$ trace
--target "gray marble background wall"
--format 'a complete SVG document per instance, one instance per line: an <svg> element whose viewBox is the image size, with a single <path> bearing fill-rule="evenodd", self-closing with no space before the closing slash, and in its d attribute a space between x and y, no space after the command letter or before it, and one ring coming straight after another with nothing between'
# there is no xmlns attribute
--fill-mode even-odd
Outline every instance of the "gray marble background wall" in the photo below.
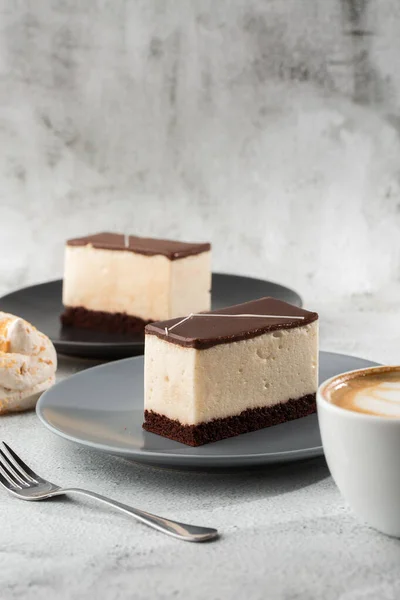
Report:
<svg viewBox="0 0 400 600"><path fill-rule="evenodd" d="M192 240L213 240L215 270L244 273L276 280L295 287L309 299L380 293L399 284L400 272L400 5L397 0L178 0L55 0L51 1L3 0L0 11L0 199L1 219L0 292L61 275L64 238L106 229Z"/></svg>

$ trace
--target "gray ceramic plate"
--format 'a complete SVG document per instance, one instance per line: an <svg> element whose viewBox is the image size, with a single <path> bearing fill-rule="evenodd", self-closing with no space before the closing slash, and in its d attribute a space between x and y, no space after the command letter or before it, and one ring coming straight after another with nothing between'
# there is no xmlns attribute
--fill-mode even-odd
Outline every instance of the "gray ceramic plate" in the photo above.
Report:
<svg viewBox="0 0 400 600"><path fill-rule="evenodd" d="M11 293L0 299L0 310L21 316L32 323L52 340L58 352L65 354L81 357L107 359L118 359L142 354L144 350L144 335L129 336L118 334L110 334L75 328L62 328L60 322L60 315L63 309L62 302L62 280L57 280L25 288ZM212 309L217 309L267 296L271 296L297 306L302 306L302 301L300 297L295 291L275 283L254 278L227 274L213 273L212 280Z"/></svg>
<svg viewBox="0 0 400 600"><path fill-rule="evenodd" d="M323 454L316 415L196 448L189 447L142 430L143 412L143 356L114 362L89 369L62 381L44 394L37 405L37 413L42 422L55 433L67 439L95 449L141 462L167 467L186 468L241 467L309 458ZM320 352L320 381L346 371L371 366L377 364L366 360L339 354Z"/></svg>

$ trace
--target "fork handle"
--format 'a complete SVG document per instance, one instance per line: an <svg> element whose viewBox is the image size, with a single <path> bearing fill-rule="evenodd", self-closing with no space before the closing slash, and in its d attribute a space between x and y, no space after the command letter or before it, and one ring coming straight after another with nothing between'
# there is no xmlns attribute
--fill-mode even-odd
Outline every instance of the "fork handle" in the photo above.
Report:
<svg viewBox="0 0 400 600"><path fill-rule="evenodd" d="M60 493L74 493L88 496L130 515L149 526L164 533L181 540L193 542L202 542L211 540L218 537L218 531L215 529L186 524L174 521L134 508L91 491L84 490L79 488L60 489Z"/></svg>

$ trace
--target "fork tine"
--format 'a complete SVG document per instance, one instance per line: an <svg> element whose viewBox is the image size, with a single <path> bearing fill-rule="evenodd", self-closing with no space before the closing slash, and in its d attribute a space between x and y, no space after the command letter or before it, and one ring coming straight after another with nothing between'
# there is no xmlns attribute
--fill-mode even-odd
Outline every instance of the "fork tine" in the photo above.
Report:
<svg viewBox="0 0 400 600"><path fill-rule="evenodd" d="M31 482L22 476L20 469L18 471L9 458L0 447L0 465L7 469L11 474L18 482L24 486L30 486Z"/></svg>
<svg viewBox="0 0 400 600"><path fill-rule="evenodd" d="M23 486L17 481L13 478L11 474L5 466L1 463L0 464L0 473L3 477L5 479L8 481L8 489L13 489L17 488L19 489L23 489Z"/></svg>
<svg viewBox="0 0 400 600"><path fill-rule="evenodd" d="M10 459L15 469L17 469L20 474L23 474L28 482L37 483L44 480L40 477L26 465L18 455L3 441L2 443L8 453Z"/></svg>
<svg viewBox="0 0 400 600"><path fill-rule="evenodd" d="M15 490L15 489L14 485L10 484L8 480L2 473L1 468L0 470L0 485L2 485L5 489L10 490Z"/></svg>

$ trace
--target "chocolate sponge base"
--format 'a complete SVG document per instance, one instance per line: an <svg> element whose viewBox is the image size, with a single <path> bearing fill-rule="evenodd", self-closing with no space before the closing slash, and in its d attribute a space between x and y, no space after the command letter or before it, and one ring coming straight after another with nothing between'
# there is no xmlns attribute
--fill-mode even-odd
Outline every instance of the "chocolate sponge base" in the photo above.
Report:
<svg viewBox="0 0 400 600"><path fill-rule="evenodd" d="M198 446L268 427L280 424L309 415L316 412L316 394L309 394L295 400L291 400L272 406L246 410L238 415L214 420L194 425L185 425L176 420L172 420L165 416L151 411L145 411L145 420L143 426L145 430L182 443L191 446Z"/></svg>
<svg viewBox="0 0 400 600"><path fill-rule="evenodd" d="M110 333L118 333L132 335L143 334L145 326L152 321L146 321L140 318L128 315L124 313L111 313L100 311L89 310L83 307L66 307L60 318L61 322L64 327L70 327L88 329Z"/></svg>

